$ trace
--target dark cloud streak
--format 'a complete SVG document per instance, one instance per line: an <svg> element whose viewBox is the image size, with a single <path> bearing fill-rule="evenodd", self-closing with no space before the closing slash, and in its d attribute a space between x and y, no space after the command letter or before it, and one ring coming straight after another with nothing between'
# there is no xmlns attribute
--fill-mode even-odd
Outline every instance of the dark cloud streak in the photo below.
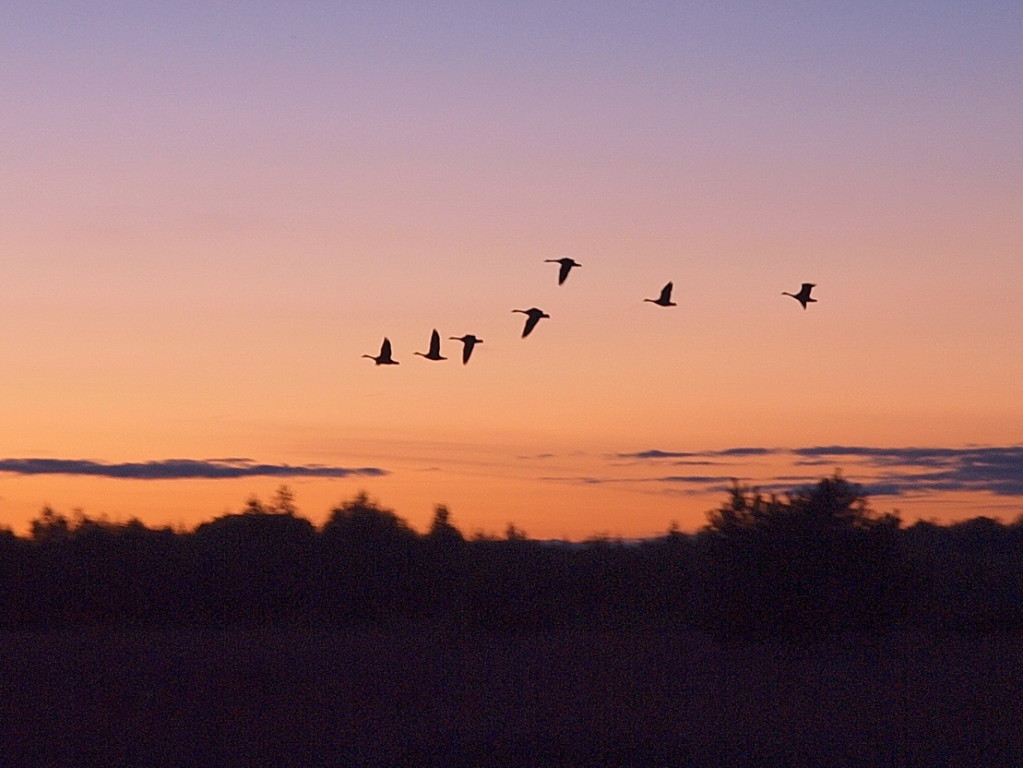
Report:
<svg viewBox="0 0 1023 768"><path fill-rule="evenodd" d="M970 446L959 448L935 447L907 447L885 448L858 446L829 445L794 448L743 447L710 451L667 451L655 449L634 453L619 453L617 457L642 460L684 459L676 464L688 464L728 457L778 455L796 457L794 464L801 467L840 466L846 462L860 469L869 469L874 476L862 484L867 494L890 496L939 492L987 492L1000 496L1023 496L1023 446ZM774 488L784 478L777 477L755 484L762 489ZM700 477L663 478L659 481L701 483Z"/></svg>
<svg viewBox="0 0 1023 768"><path fill-rule="evenodd" d="M616 454L617 458L630 459L665 459L669 458L690 459L707 459L715 457L736 457L769 455L780 452L784 452L784 449L780 449L757 447L736 447L715 451L683 452L665 451L654 449L632 453L622 453Z"/></svg>
<svg viewBox="0 0 1023 768"><path fill-rule="evenodd" d="M30 458L20 459L0 459L0 472L24 475L44 475L55 474L145 480L212 479L229 479L247 477L308 477L341 478L352 476L382 476L388 474L387 470L373 467L350 468L320 465L259 464L247 459L222 459L206 460L174 459L159 461L116 463L106 463L88 460Z"/></svg>

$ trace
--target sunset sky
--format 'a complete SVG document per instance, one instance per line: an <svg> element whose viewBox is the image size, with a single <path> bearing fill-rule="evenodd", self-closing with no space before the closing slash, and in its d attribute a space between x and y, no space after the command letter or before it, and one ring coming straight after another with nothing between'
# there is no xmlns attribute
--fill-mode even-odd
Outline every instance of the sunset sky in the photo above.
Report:
<svg viewBox="0 0 1023 768"><path fill-rule="evenodd" d="M1013 520L1023 503L1023 3L1007 2L302 2L14 2L0 10L0 260L0 523L21 532L46 503L60 512L190 527L289 485L303 514L320 523L333 505L363 490L422 530L440 503L464 532L502 533L510 521L535 537L640 536L698 528L734 477L769 490L791 489L835 471L868 487L875 509L946 521L984 514ZM470 333L484 340L464 367L454 337ZM536 306L550 315L524 340L522 309ZM440 331L446 362L423 360L432 328ZM554 259L568 256L583 264L559 287ZM805 281L817 285L807 310L786 295ZM385 335L400 366L373 365ZM671 279L677 307L647 303Z"/></svg>

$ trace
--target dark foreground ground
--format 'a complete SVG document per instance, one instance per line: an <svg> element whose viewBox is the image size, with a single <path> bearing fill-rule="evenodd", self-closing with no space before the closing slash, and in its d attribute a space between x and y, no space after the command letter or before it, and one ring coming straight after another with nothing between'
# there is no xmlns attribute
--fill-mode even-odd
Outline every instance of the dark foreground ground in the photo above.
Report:
<svg viewBox="0 0 1023 768"><path fill-rule="evenodd" d="M862 766L1023 767L1023 640L1001 636L942 637L912 634L848 637L818 642L721 642L697 633L672 635L575 633L509 635L418 630L414 631L168 630L0 633L0 766L203 766L367 766L581 766Z"/></svg>

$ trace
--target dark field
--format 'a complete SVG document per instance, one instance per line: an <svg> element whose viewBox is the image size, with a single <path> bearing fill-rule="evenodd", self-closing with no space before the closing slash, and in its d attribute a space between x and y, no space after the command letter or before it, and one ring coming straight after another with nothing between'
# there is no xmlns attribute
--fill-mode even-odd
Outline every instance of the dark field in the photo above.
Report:
<svg viewBox="0 0 1023 768"><path fill-rule="evenodd" d="M414 631L221 630L76 630L43 633L0 633L0 760L10 766L532 766L1023 766L1023 718L1019 713L1023 683L1023 641L1003 635L948 636L890 633L814 641L726 642L698 633L464 633L420 628Z"/></svg>

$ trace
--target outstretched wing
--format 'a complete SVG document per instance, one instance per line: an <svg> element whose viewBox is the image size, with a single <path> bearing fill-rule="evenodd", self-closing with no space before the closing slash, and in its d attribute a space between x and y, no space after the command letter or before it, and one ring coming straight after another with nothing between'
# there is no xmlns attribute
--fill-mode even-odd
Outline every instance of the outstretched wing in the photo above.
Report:
<svg viewBox="0 0 1023 768"><path fill-rule="evenodd" d="M669 302L671 299L671 295L673 287L673 282L668 282L662 289L659 299L660 302Z"/></svg>
<svg viewBox="0 0 1023 768"><path fill-rule="evenodd" d="M558 284L560 285L564 283L571 269L574 264L569 260L562 260L560 264Z"/></svg>
<svg viewBox="0 0 1023 768"><path fill-rule="evenodd" d="M528 314L522 335L522 339L529 335L540 319L540 313L533 312Z"/></svg>

